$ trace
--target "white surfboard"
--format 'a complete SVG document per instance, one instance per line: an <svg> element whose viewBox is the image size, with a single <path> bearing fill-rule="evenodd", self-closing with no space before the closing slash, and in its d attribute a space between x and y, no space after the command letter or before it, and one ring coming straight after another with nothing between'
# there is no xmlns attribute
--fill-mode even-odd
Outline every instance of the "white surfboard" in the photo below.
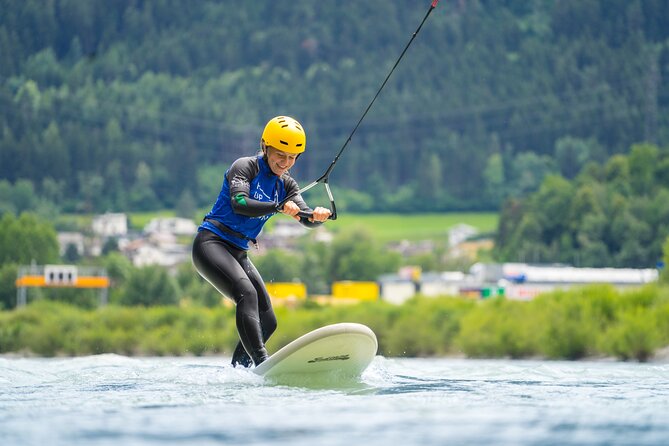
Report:
<svg viewBox="0 0 669 446"><path fill-rule="evenodd" d="M257 374L274 380L285 381L289 379L299 384L300 379L326 378L347 379L359 377L372 361L377 352L378 344L374 332L366 326L358 323L339 323L319 328L300 337L282 348L253 370Z"/></svg>

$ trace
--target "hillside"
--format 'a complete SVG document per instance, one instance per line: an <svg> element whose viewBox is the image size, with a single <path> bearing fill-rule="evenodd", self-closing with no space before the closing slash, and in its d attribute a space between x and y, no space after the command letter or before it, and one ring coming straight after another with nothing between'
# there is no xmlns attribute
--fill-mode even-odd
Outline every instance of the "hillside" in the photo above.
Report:
<svg viewBox="0 0 669 446"><path fill-rule="evenodd" d="M276 114L291 114L300 120L308 131L308 150L293 172L302 182L320 175L342 144L429 6L429 2L341 1L246 2L154 0L85 1L0 0L0 191L16 196L16 186L38 198L9 205L0 193L0 211L32 206L47 215L56 212L142 211L177 207L181 202L208 207L219 186L224 168L236 157L256 151L263 123ZM507 197L523 197L537 190L547 172L573 178L588 161L603 162L614 154L627 153L633 144L646 141L661 146L669 144L669 3L663 1L545 0L521 1L443 0L431 16L358 132L331 178L334 191L345 203L344 210L405 212L471 210L497 210Z"/></svg>

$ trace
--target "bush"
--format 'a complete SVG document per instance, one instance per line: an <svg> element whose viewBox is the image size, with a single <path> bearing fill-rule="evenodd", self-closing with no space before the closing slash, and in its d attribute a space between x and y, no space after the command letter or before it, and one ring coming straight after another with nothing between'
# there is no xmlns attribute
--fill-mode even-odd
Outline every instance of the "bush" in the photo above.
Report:
<svg viewBox="0 0 669 446"><path fill-rule="evenodd" d="M601 343L603 351L624 360L635 359L641 361L646 361L652 356L656 348L659 347L659 338L657 328L657 322L655 316L652 312L642 308L637 308L623 314L617 323L612 325L609 329L604 332Z"/></svg>
<svg viewBox="0 0 669 446"><path fill-rule="evenodd" d="M598 353L596 346L597 333L609 323L615 312L615 306L612 306L611 299L615 299L615 294L612 287L605 287L596 286L564 291L556 291L537 298L531 303L538 315L540 330L538 334L540 353L549 358L558 359L562 358L574 360Z"/></svg>
<svg viewBox="0 0 669 446"><path fill-rule="evenodd" d="M457 343L468 357L504 357L519 358L534 355L537 350L534 334L536 330L526 304L522 302L507 301L503 298L497 298L483 302L462 318L460 330L457 339Z"/></svg>
<svg viewBox="0 0 669 446"><path fill-rule="evenodd" d="M178 303L178 292L175 280L170 276L165 268L158 266L146 266L148 267L139 268L132 271L125 287L125 292L121 295L120 302L123 305L142 305L146 306L157 305L172 305Z"/></svg>
<svg viewBox="0 0 669 446"><path fill-rule="evenodd" d="M538 355L556 359L573 359L602 354L613 355L624 360L648 360L658 348L669 345L669 288L652 285L624 293L607 286L588 287L546 294L530 302L510 301L502 298L480 301L457 298L435 298L417 297L400 306L381 301L339 306L322 306L311 303L295 308L277 307L278 330L268 343L268 351L273 352L310 330L336 322L358 322L368 326L377 334L380 356L432 356L461 352L470 357L503 357L520 358ZM38 300L21 309L0 312L0 352L30 352L43 356L112 353L131 355L181 355L230 354L238 341L234 307L165 306L131 307L110 306L89 310L59 302Z"/></svg>

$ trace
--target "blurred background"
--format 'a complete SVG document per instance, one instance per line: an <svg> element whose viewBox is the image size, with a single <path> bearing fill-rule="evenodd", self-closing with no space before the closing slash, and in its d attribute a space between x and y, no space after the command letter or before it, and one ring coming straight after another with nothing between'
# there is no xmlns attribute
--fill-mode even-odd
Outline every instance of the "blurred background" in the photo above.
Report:
<svg viewBox="0 0 669 446"><path fill-rule="evenodd" d="M477 262L515 262L661 270L669 228L669 3L661 0L537 0L523 1L443 0L430 17L354 137L330 178L341 219L324 226L333 232L305 235L271 222L255 261L269 282L303 281L312 293L327 294L337 280L379 281L384 273L412 283L424 279L424 272L467 271ZM236 158L257 153L263 125L273 116L287 114L301 121L307 132L307 151L291 172L303 184L320 176L342 145L427 10L430 2L370 0L270 2L142 0L0 0L0 214L3 220L0 241L0 299L6 308L15 305L19 266L69 263L104 268L112 279L111 301L124 302L134 269L159 264L177 278L176 290L145 292L127 302L141 303L150 294L218 303L219 299L191 270L188 251L194 228L218 195L226 167ZM480 296L485 281L526 280L529 273L521 268L491 276L478 267ZM328 204L321 191L307 197L311 204ZM152 273L156 283L166 284L162 271Z"/></svg>

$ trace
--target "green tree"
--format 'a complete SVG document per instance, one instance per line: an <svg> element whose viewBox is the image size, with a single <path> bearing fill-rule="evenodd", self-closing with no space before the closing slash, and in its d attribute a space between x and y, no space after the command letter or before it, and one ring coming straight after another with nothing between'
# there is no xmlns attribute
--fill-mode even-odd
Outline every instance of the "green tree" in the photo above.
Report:
<svg viewBox="0 0 669 446"><path fill-rule="evenodd" d="M13 191L13 203L18 214L25 212L29 212L35 209L38 201L38 198L35 192L34 184L30 180L24 179L20 179L14 184Z"/></svg>
<svg viewBox="0 0 669 446"><path fill-rule="evenodd" d="M330 281L347 280L376 280L380 274L396 271L401 264L401 256L397 253L389 252L379 247L372 234L363 228L352 228L335 236L330 248L329 275Z"/></svg>
<svg viewBox="0 0 669 446"><path fill-rule="evenodd" d="M484 173L485 188L491 204L494 205L501 202L505 194L506 181L502 156L498 153L493 153L488 159Z"/></svg>
<svg viewBox="0 0 669 446"><path fill-rule="evenodd" d="M26 113L35 113L39 110L42 98L40 90L37 83L32 80L27 80L18 90L15 96L15 100L22 108Z"/></svg>
<svg viewBox="0 0 669 446"><path fill-rule="evenodd" d="M661 270L660 280L665 283L669 283L669 235L665 240L663 247L663 266Z"/></svg>
<svg viewBox="0 0 669 446"><path fill-rule="evenodd" d="M140 210L147 211L156 209L161 205L152 186L152 171L148 164L141 161L136 170L136 180L130 191L130 196L129 201L132 206Z"/></svg>
<svg viewBox="0 0 669 446"><path fill-rule="evenodd" d="M512 253L507 248L515 249L515 246L511 246L516 235L517 226L523 217L523 210L521 202L516 199L512 198L504 201L501 211L497 229L495 236L495 242L493 250L493 254L497 259L504 260L513 258Z"/></svg>
<svg viewBox="0 0 669 446"><path fill-rule="evenodd" d="M221 189L223 182L223 178L228 166L223 164L214 164L212 165L200 166L197 171L197 190L194 192L197 200L198 206L211 206L218 195Z"/></svg>
<svg viewBox="0 0 669 446"><path fill-rule="evenodd" d="M101 175L95 174L79 173L78 177L79 183L79 196L83 198L82 202L78 203L79 211L90 213L95 212L103 212L107 210L101 202L103 197L104 183L104 179Z"/></svg>
<svg viewBox="0 0 669 446"><path fill-rule="evenodd" d="M119 251L118 239L114 237L110 237L105 240L105 241L102 248L102 255L106 256L112 252Z"/></svg>
<svg viewBox="0 0 669 446"><path fill-rule="evenodd" d="M35 164L42 167L40 170L44 172L50 172L59 178L68 178L71 174L70 168L71 164L70 156L70 152L67 148L62 138L59 125L53 120L44 131L41 138L42 154L39 160L35 160ZM35 183L40 185L40 182Z"/></svg>
<svg viewBox="0 0 669 446"><path fill-rule="evenodd" d="M301 278L303 267L301 258L282 249L269 249L264 255L253 258L253 262L262 276L264 281L269 283L274 282L292 282Z"/></svg>
<svg viewBox="0 0 669 446"><path fill-rule="evenodd" d="M518 154L513 160L511 175L508 176L512 188L513 194L523 196L529 193L536 191L543 182L546 175L555 171L552 160L546 156L540 156L531 152L524 152Z"/></svg>
<svg viewBox="0 0 669 446"><path fill-rule="evenodd" d="M177 216L185 218L192 218L196 214L197 208L194 197L190 190L186 188L180 195L177 201L176 206L176 212Z"/></svg>
<svg viewBox="0 0 669 446"><path fill-rule="evenodd" d="M540 189L532 198L532 210L538 219L542 229L542 242L547 245L550 245L560 238L561 234L567 230L570 226L568 210L573 196L573 189L570 183L559 175L549 175L543 182Z"/></svg>
<svg viewBox="0 0 669 446"><path fill-rule="evenodd" d="M111 285L110 290L109 301L115 303L120 302L124 293L126 284L131 274L135 268L127 257L118 251L113 251L99 259L101 265L106 271L110 279Z"/></svg>
<svg viewBox="0 0 669 446"><path fill-rule="evenodd" d="M605 166L605 179L609 186L615 191L625 196L628 196L630 192L630 182L631 180L629 163L626 157L622 155L615 155L609 159Z"/></svg>
<svg viewBox="0 0 669 446"><path fill-rule="evenodd" d="M123 305L140 305L144 306L165 305L175 305L178 301L178 289L175 281L164 267L158 266L147 266L132 270L124 288L124 293L120 296L119 303Z"/></svg>
<svg viewBox="0 0 669 446"><path fill-rule="evenodd" d="M56 180L50 177L47 177L42 180L41 187L41 197L45 200L54 204L60 207L64 203L65 199L65 191L66 185L65 180Z"/></svg>
<svg viewBox="0 0 669 446"><path fill-rule="evenodd" d="M80 260L81 256L78 251L77 246L71 243L66 246L65 252L62 259L68 263L76 263Z"/></svg>
<svg viewBox="0 0 669 446"><path fill-rule="evenodd" d="M585 164L591 157L591 153L590 144L586 141L571 137L564 137L557 140L555 147L555 158L561 174L564 178L572 179L579 173Z"/></svg>
<svg viewBox="0 0 669 446"><path fill-rule="evenodd" d="M177 283L181 292L181 300L187 302L191 302L208 307L215 307L220 306L224 297L212 285L199 275L191 262L185 262L178 267L176 277Z"/></svg>
<svg viewBox="0 0 669 446"><path fill-rule="evenodd" d="M659 186L664 188L669 189L669 156L665 156L657 165L656 174L657 181Z"/></svg>
<svg viewBox="0 0 669 446"><path fill-rule="evenodd" d="M636 195L646 195L651 193L654 187L655 181L655 174L658 162L659 154L659 150L656 146L647 144L639 144L633 146L628 158L630 173L631 186Z"/></svg>
<svg viewBox="0 0 669 446"><path fill-rule="evenodd" d="M576 231L576 238L579 248L577 252L576 263L580 266L602 267L610 264L611 254L608 247L604 242L608 230L609 224L608 218L601 212L591 212L584 216L581 223Z"/></svg>
<svg viewBox="0 0 669 446"><path fill-rule="evenodd" d="M0 180L0 216L6 213L16 214L16 208L15 208L12 196L13 187L9 181L5 180Z"/></svg>
<svg viewBox="0 0 669 446"><path fill-rule="evenodd" d="M16 306L17 294L17 290L15 284L17 278L18 268L16 264L11 262L9 263L4 263L0 264L0 310L12 308Z"/></svg>
<svg viewBox="0 0 669 446"><path fill-rule="evenodd" d="M439 202L444 182L442 172L442 163L439 157L435 152L430 154L424 152L421 156L423 157L423 161L421 164L424 169L417 179L417 190L420 197L425 200L431 201L436 204Z"/></svg>
<svg viewBox="0 0 669 446"><path fill-rule="evenodd" d="M52 48L49 47L36 54L29 57L24 67L25 72L29 78L34 80L41 85L58 85L63 82L65 70L60 65Z"/></svg>
<svg viewBox="0 0 669 446"><path fill-rule="evenodd" d="M59 255L59 248L56 231L50 223L39 218L33 214L23 213L17 218L13 214L5 213L0 221L0 265L6 263L29 264L34 261L38 264L54 263L58 261Z"/></svg>
<svg viewBox="0 0 669 446"><path fill-rule="evenodd" d="M302 269L300 277L307 287L309 294L325 294L329 292L329 284L328 277L330 257L330 248L328 244L312 240L314 235L308 234L312 237L306 237L299 241L298 247L302 255Z"/></svg>

